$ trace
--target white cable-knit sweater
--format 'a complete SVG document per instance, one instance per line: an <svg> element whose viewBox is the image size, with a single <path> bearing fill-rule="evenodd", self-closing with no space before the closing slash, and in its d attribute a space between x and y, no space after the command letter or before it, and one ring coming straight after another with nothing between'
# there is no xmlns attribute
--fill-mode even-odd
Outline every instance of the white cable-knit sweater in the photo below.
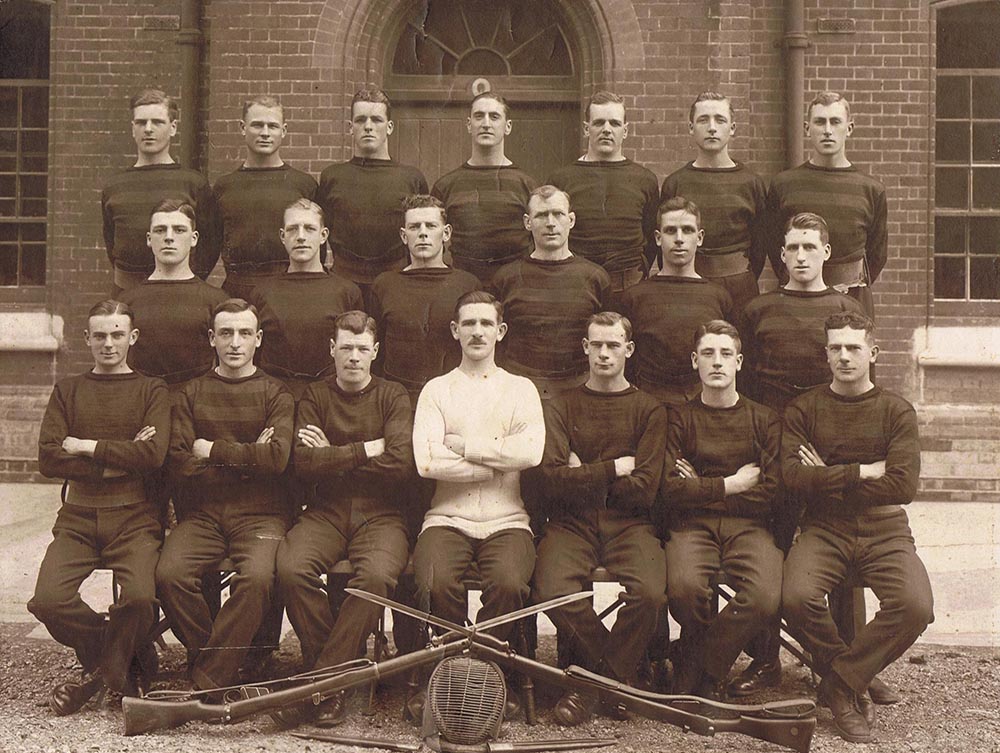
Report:
<svg viewBox="0 0 1000 753"><path fill-rule="evenodd" d="M519 471L540 464L545 442L545 429L541 403L536 389L530 380L499 369L487 376L471 377L457 368L429 381L420 394L415 414L413 435L414 455L419 475L437 480L436 490L421 530L437 526L454 527L472 538L483 539L501 530L516 528L530 530L529 518L520 495ZM465 442L465 457L453 452L444 445L445 434L460 434Z"/></svg>

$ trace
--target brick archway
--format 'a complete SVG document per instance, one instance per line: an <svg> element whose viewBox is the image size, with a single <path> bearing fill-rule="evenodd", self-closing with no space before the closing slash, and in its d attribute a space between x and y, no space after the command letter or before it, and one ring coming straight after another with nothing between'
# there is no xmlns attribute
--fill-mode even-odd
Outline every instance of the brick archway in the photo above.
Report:
<svg viewBox="0 0 1000 753"><path fill-rule="evenodd" d="M320 81L327 82L337 91L351 92L364 82L382 81L387 62L386 58L405 21L422 0L349 0L328 0L318 20L313 40L312 66L318 72ZM584 97L595 89L615 85L617 71L644 69L644 46L638 19L630 0L554 0L565 15L575 51L579 55L582 74L581 87Z"/></svg>

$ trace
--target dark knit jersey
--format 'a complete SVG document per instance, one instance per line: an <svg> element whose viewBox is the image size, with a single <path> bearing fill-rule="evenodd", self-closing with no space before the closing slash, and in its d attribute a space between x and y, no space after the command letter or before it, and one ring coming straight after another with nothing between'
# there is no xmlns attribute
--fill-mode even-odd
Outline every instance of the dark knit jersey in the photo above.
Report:
<svg viewBox="0 0 1000 753"><path fill-rule="evenodd" d="M400 238L399 229L403 224L402 201L407 195L428 193L427 182L420 170L411 166L398 164L389 160L354 157L351 161L329 165L321 173L316 199L324 211L330 232L329 244L333 252L335 269L342 275L357 282L370 284L380 272L406 265L407 250Z"/></svg>
<svg viewBox="0 0 1000 753"><path fill-rule="evenodd" d="M499 166L472 166L467 163L441 177L434 185L431 193L445 204L448 220L453 228L450 249L455 267L475 274L480 280L487 281L502 266L531 251L532 241L530 233L525 229L523 219L530 193L537 185L534 179L515 165Z"/></svg>
<svg viewBox="0 0 1000 753"><path fill-rule="evenodd" d="M294 415L294 404L291 394L279 381L257 369L253 375L237 379L226 378L213 371L186 384L174 406L173 425L169 454L169 465L184 481L184 507L231 505L240 509L263 512L281 512L281 485L277 482L288 461L292 442ZM209 459L194 456L193 444L198 437L214 442ZM274 427L273 437L266 443L257 443L260 433L267 427Z"/></svg>
<svg viewBox="0 0 1000 753"><path fill-rule="evenodd" d="M176 199L191 204L195 211L199 241L192 250L191 268L202 279L208 276L217 262L220 251L220 228L214 196L208 182L201 173L174 163L131 167L114 174L104 186L101 199L104 238L109 260L114 267L133 273L152 274L156 265L146 237L153 209L164 199Z"/></svg>
<svg viewBox="0 0 1000 753"><path fill-rule="evenodd" d="M349 517L352 506L364 515L384 513L403 513L399 503L406 497L398 494L399 484L411 478L413 466L411 405L405 389L399 384L376 377L360 392L347 393L337 385L335 376L310 385L297 408L296 437L299 429L311 424L322 429L330 443L330 447L312 448L297 440L293 453L295 473L299 478L317 482L317 492L321 506L338 508ZM363 443L384 437L385 449L383 454L368 459Z"/></svg>
<svg viewBox="0 0 1000 753"><path fill-rule="evenodd" d="M693 337L698 326L710 320L721 319L732 322L734 313L732 299L722 287L707 279L656 275L626 290L621 294L622 312L632 321L635 352L632 358L635 379L641 384L648 383L665 386L693 386L699 383L698 373L691 368L691 357Z"/></svg>
<svg viewBox="0 0 1000 753"><path fill-rule="evenodd" d="M661 201L678 196L691 200L698 206L701 216L701 226L705 232L704 242L697 252L703 255L719 255L740 251L747 256L750 270L759 278L767 257L765 228L767 192L764 180L746 166L737 162L734 167L714 168L700 168L690 162L666 178L661 187Z"/></svg>
<svg viewBox="0 0 1000 753"><path fill-rule="evenodd" d="M378 277L372 287L370 314L377 321L380 343L378 365L385 377L404 385L414 400L426 382L457 367L461 359L461 346L452 338L450 327L455 305L462 295L481 288L479 280L471 273L446 267L385 272Z"/></svg>
<svg viewBox="0 0 1000 753"><path fill-rule="evenodd" d="M578 516L606 509L647 517L656 497L661 476L667 424L666 410L658 401L633 386L619 392L607 393L595 392L584 385L563 393L544 403L546 435L544 455L540 469L551 517ZM624 456L635 456L635 469L630 475L616 478L614 460ZM570 451L577 455L583 465L572 469L567 465Z"/></svg>
<svg viewBox="0 0 1000 753"><path fill-rule="evenodd" d="M781 450L783 479L787 488L806 502L806 517L821 520L826 517L851 518L873 507L908 504L916 495L920 469L920 450L917 418L913 406L900 396L876 386L862 395L851 397L838 395L827 385L814 389L790 402L785 411ZM801 464L798 455L799 446L810 443L826 466L810 467ZM876 480L860 480L860 465L885 461L885 476Z"/></svg>
<svg viewBox="0 0 1000 753"><path fill-rule="evenodd" d="M824 321L831 315L843 312L864 313L861 305L854 299L831 288L815 292L798 291L781 288L758 297L746 305L743 314L743 335L744 369L752 381L757 399L777 410L783 409L786 399L830 381L830 371L825 352L826 340Z"/></svg>
<svg viewBox="0 0 1000 753"><path fill-rule="evenodd" d="M338 275L321 272L286 273L281 276L267 280L256 287L252 296L259 313L263 338L256 362L269 373L281 379L292 377L319 378L322 372L333 365L330 353L330 340L334 334L333 322L342 312L363 309L362 295L356 284Z"/></svg>
<svg viewBox="0 0 1000 753"><path fill-rule="evenodd" d="M508 331L498 350L498 360L502 367L518 375L554 379L576 376L588 372L588 363L580 342L586 334L586 322L591 315L602 310L610 287L610 279L602 268L573 254L564 260L550 261L524 257L502 267L495 275L489 287L504 307L504 319L508 326Z"/></svg>
<svg viewBox="0 0 1000 753"><path fill-rule="evenodd" d="M278 231L283 226L284 210L298 199L314 200L317 187L316 181L308 174L284 164L279 167L251 168L244 166L219 178L213 188L222 226L221 254L227 271L251 270L262 267L283 271L288 263L287 254Z"/></svg>
<svg viewBox="0 0 1000 753"><path fill-rule="evenodd" d="M554 171L547 182L567 192L577 220L570 234L570 245L574 252L612 272L635 269L641 265L648 269L657 251L654 235L659 194L657 179L651 171L629 159L611 162L601 161L586 161L582 159Z"/></svg>
<svg viewBox="0 0 1000 753"><path fill-rule="evenodd" d="M781 425L777 412L741 396L735 405L726 408L706 406L700 396L669 412L664 474L661 483L662 498L674 521L693 513L705 512L733 516L769 519L775 512L780 476ZM746 492L726 496L724 478L734 474L747 463L759 464L761 472L758 484ZM694 468L699 478L683 479L675 470L676 461L681 458L687 460Z"/></svg>
<svg viewBox="0 0 1000 753"><path fill-rule="evenodd" d="M769 236L767 249L772 265L780 280L788 276L779 255L784 239L784 226L790 217L800 212L813 212L823 217L829 228L831 256L827 264L866 260L870 282L876 281L887 260L888 246L887 204L884 185L852 166L842 168L825 168L807 162L797 167L781 172L772 179L768 196L768 216Z"/></svg>
<svg viewBox="0 0 1000 753"><path fill-rule="evenodd" d="M212 312L215 306L229 297L225 292L195 277L187 280L149 280L120 294L119 299L134 311L134 325L140 332L137 342L130 349L128 356L129 366L144 374L162 378L169 384L178 384L208 372L215 362L215 352L208 340L208 331L212 325Z"/></svg>
<svg viewBox="0 0 1000 753"><path fill-rule="evenodd" d="M145 499L141 477L158 469L164 462L170 440L170 399L164 382L132 372L125 374L96 374L89 372L60 380L53 390L40 428L38 459L40 472L47 477L62 478L71 481L66 501L74 505L102 508L138 503ZM62 449L62 442L67 436L97 441L93 457L71 455ZM157 432L150 440L134 441L136 434L146 426L153 426ZM105 469L124 471L126 476L103 478Z"/></svg>

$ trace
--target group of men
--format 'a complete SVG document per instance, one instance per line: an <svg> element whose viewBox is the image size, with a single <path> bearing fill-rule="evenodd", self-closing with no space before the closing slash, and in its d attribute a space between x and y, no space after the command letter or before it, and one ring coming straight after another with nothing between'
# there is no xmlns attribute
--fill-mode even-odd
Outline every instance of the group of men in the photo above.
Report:
<svg viewBox="0 0 1000 753"><path fill-rule="evenodd" d="M819 690L845 740L869 741L877 673L909 647L932 618L930 586L900 507L913 499L920 467L915 412L905 400L874 385L870 373L877 356L869 288L886 262L886 205L882 187L850 165L844 147L854 125L845 99L825 91L807 109L810 161L766 183L728 155L735 124L729 99L707 91L692 104L689 125L698 156L663 182L622 154L629 127L621 97L598 92L586 108L587 153L540 185L504 155L504 139L513 127L508 104L494 92L479 94L470 107L471 158L428 189L420 171L389 159L390 104L383 91L358 91L351 104L352 160L325 168L319 182L283 163L284 110L271 96L247 101L240 124L248 148L245 164L210 187L199 174L175 164L168 151L179 113L164 93L148 89L131 100L137 163L109 181L102 198L114 296L91 309L86 333L95 367L56 386L40 432L40 470L69 484L29 608L56 638L77 650L84 677L56 685L51 700L57 714L73 713L102 688L137 693L155 660L144 642L158 601L187 650L193 688L212 694L234 682L268 612L284 604L310 669L356 659L379 618L378 608L349 596L334 615L322 579L337 561L350 559L353 587L391 596L411 559L418 607L457 623L468 613L463 576L474 562L483 584L482 619L585 588L598 564L621 582L624 603L609 631L585 601L550 612L572 661L625 683L637 684L651 643L664 636L665 603L683 628L674 689L717 700L776 683L774 627L781 612L824 676ZM882 609L853 639L841 637L826 600L850 572L874 589ZM98 565L115 569L122 593L105 618L81 602L78 585ZM227 559L234 570L230 598L213 618L201 580ZM570 691L554 707L559 723L578 724L596 712L596 699ZM340 694L313 710L313 722L328 726L344 719L346 699ZM734 600L716 616L713 582L721 571L735 584ZM769 257L783 285L760 296L757 279ZM744 648L756 656L746 673L729 681L730 668ZM221 256L227 273L222 291L203 281ZM165 539L161 529L169 500L177 521Z"/></svg>

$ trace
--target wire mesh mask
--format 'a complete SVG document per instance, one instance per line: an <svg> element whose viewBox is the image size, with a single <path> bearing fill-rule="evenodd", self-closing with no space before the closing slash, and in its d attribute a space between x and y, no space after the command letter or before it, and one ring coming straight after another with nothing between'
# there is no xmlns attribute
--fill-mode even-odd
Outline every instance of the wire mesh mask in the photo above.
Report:
<svg viewBox="0 0 1000 753"><path fill-rule="evenodd" d="M498 736L506 701L506 686L503 673L495 663L465 656L444 658L434 669L429 679L423 724L423 736L426 738L436 733L448 741L457 744L476 745Z"/></svg>

